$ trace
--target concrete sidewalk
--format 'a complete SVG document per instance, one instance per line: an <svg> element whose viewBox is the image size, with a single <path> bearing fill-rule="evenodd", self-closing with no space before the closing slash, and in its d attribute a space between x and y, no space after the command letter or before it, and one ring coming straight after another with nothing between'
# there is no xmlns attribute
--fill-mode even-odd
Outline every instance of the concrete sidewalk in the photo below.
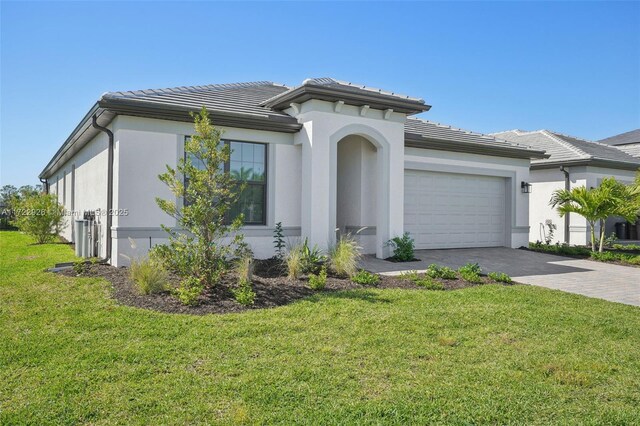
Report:
<svg viewBox="0 0 640 426"><path fill-rule="evenodd" d="M640 268L616 265L580 259L575 259L523 250L504 248L474 248L470 249L422 250L416 251L416 257L421 260L415 262L395 263L367 256L361 262L362 267L372 272L391 275L396 275L408 270L424 271L431 263L448 266L456 269L469 262L479 264L485 273L494 271L507 273L517 282L545 287L631 305L640 306Z"/></svg>

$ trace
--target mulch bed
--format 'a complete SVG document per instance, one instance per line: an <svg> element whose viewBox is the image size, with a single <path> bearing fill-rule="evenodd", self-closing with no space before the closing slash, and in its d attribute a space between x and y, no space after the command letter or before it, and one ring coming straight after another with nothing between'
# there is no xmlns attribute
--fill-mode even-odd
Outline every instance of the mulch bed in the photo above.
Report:
<svg viewBox="0 0 640 426"><path fill-rule="evenodd" d="M252 285L256 295L254 305L247 307L236 302L231 291L236 282L232 276L222 280L213 288L206 289L195 306L185 306L169 292L147 295L140 294L130 278L128 268L105 265L91 265L81 277L103 277L112 284L112 294L119 304L169 313L181 313L199 315L214 313L225 313L240 312L253 309L263 309L285 305L318 293L329 293L339 291L376 288L383 289L400 289L430 291L408 280L395 277L381 275L379 283L375 286L365 286L354 283L348 279L332 276L328 276L325 289L318 291L308 288L306 277L292 281L286 277L280 264L272 259L256 261ZM460 279L452 280L437 280L443 283L445 290L455 290L491 282L488 278L483 277L484 282L480 284L473 284ZM58 273L73 277L78 276L71 268ZM179 277L173 276L170 280L171 285L178 286Z"/></svg>

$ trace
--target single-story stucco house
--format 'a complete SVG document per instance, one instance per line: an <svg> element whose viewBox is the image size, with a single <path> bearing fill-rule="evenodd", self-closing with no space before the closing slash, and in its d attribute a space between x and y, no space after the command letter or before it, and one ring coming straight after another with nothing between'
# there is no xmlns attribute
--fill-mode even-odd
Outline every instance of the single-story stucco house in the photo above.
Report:
<svg viewBox="0 0 640 426"><path fill-rule="evenodd" d="M171 198L171 193L158 178L167 164L173 167L184 154L184 141L194 132L190 113L206 106L215 125L224 129L224 137L234 151L228 168L250 168L255 172L237 209L245 213L246 224L243 231L257 258L273 256L273 229L281 221L288 239L306 238L324 250L334 243L338 234L365 228L358 237L366 252L385 258L390 253L384 242L407 231L415 238L417 249L498 246L519 247L529 242L529 195L520 188L530 179L530 160L545 158L543 150L411 117L431 108L421 99L327 78L306 79L299 87L289 87L267 81L106 93L95 103L40 174L40 178L69 210L81 213L100 210L96 215L97 254L117 266L128 262L122 255L131 254L130 237L144 250L167 239L160 225L175 226L176 222L157 207L154 197ZM73 242L74 232L70 222L62 235Z"/></svg>
<svg viewBox="0 0 640 426"><path fill-rule="evenodd" d="M532 159L530 177L532 185L532 191L530 195L530 241L544 241L546 233L545 224L548 219L557 226L553 241L578 245L590 244L590 230L584 217L574 214L570 214L561 219L557 212L549 203L553 192L558 189L568 189L578 186L597 187L605 177L613 177L624 183L631 183L634 179L636 171L640 168L640 159L611 145L590 141L547 130L530 131L512 130L491 134L497 137L545 151L550 158ZM606 223L606 235L614 233L614 227L619 218L610 218Z"/></svg>

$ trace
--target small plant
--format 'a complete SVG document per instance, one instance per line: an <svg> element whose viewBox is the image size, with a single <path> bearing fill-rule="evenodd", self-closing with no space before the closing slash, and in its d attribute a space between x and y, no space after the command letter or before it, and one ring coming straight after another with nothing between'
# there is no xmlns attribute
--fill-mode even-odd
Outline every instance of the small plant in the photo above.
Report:
<svg viewBox="0 0 640 426"><path fill-rule="evenodd" d="M394 252L392 258L399 262L408 262L414 260L414 240L410 236L408 232L406 232L400 237L395 237L385 243L386 246L391 246Z"/></svg>
<svg viewBox="0 0 640 426"><path fill-rule="evenodd" d="M444 285L440 282L426 275L422 277L421 277L416 280L413 281L416 285L425 288L429 290L443 290L445 289Z"/></svg>
<svg viewBox="0 0 640 426"><path fill-rule="evenodd" d="M337 274L343 276L353 276L357 271L358 262L361 256L361 249L354 238L350 235L346 235L340 239L330 253L330 264L333 271Z"/></svg>
<svg viewBox="0 0 640 426"><path fill-rule="evenodd" d="M615 233L612 232L609 236L605 238L604 243L605 246L608 247L613 247L618 240L618 239Z"/></svg>
<svg viewBox="0 0 640 426"><path fill-rule="evenodd" d="M142 294L154 294L166 291L168 284L168 274L164 268L161 265L154 261L149 259L133 259L131 262L129 272L130 278L135 284L138 290Z"/></svg>
<svg viewBox="0 0 640 426"><path fill-rule="evenodd" d="M251 282L253 278L253 274L254 264L252 256L244 256L237 261L235 271L237 276L239 280L245 280Z"/></svg>
<svg viewBox="0 0 640 426"><path fill-rule="evenodd" d="M301 246L295 246L289 250L285 257L284 261L286 265L289 280L290 279L297 279L302 274L303 270L303 263Z"/></svg>
<svg viewBox="0 0 640 426"><path fill-rule="evenodd" d="M433 278L440 278L450 280L458 278L455 270L445 266L440 266L436 264L431 264L426 271L426 275L427 275Z"/></svg>
<svg viewBox="0 0 640 426"><path fill-rule="evenodd" d="M275 256L279 259L283 259L285 254L285 247L284 234L282 224L282 222L276 222L275 227L273 241L274 246L275 250Z"/></svg>
<svg viewBox="0 0 640 426"><path fill-rule="evenodd" d="M468 263L461 267L460 267L458 271L463 279L471 283L481 283L482 281L480 275L482 271L478 263Z"/></svg>
<svg viewBox="0 0 640 426"><path fill-rule="evenodd" d="M196 305L200 296L204 290L205 286L200 279L194 276L186 278L180 282L180 284L174 291L175 295L183 304L188 305Z"/></svg>
<svg viewBox="0 0 640 426"><path fill-rule="evenodd" d="M353 282L362 285L367 285L374 286L378 284L381 278L376 274L374 274L365 270L360 270L350 278Z"/></svg>
<svg viewBox="0 0 640 426"><path fill-rule="evenodd" d="M79 260L74 262L72 267L75 274L79 276L83 274L88 271L88 266L85 262L84 260Z"/></svg>
<svg viewBox="0 0 640 426"><path fill-rule="evenodd" d="M413 270L409 270L411 271L405 271L400 274L400 278L406 280L411 281L415 281L419 279L419 275L417 271Z"/></svg>
<svg viewBox="0 0 640 426"><path fill-rule="evenodd" d="M492 280L496 282L508 283L508 284L512 283L512 280L510 276L505 273L501 272L488 272L488 277Z"/></svg>
<svg viewBox="0 0 640 426"><path fill-rule="evenodd" d="M245 306L249 306L254 304L256 295L253 289L250 281L244 278L240 278L238 286L232 290L235 300L240 304Z"/></svg>
<svg viewBox="0 0 640 426"><path fill-rule="evenodd" d="M314 290L321 290L325 288L326 284L327 277L327 273L326 266L322 266L320 271L318 275L314 274L310 274L308 283L310 288Z"/></svg>
<svg viewBox="0 0 640 426"><path fill-rule="evenodd" d="M306 237L300 249L301 254L302 270L303 273L312 273L317 274L326 261L326 256L324 256L319 248L315 245L311 248L308 244L308 240Z"/></svg>
<svg viewBox="0 0 640 426"><path fill-rule="evenodd" d="M547 231L545 233L545 243L548 247L550 245L554 238L555 232L557 230L557 226L550 219L546 219L548 220L545 220L545 226Z"/></svg>

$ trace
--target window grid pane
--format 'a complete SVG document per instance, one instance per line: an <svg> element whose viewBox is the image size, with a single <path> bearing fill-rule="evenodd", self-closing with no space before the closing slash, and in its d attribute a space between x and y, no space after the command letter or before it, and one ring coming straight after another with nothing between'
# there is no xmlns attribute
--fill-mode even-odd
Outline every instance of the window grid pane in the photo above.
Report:
<svg viewBox="0 0 640 426"><path fill-rule="evenodd" d="M266 224L266 145L261 143L227 141L230 145L231 152L229 161L226 168L236 180L246 182L246 187L239 196L238 202L229 210L229 222L241 214L244 214L244 224ZM191 156L193 165L203 170L205 164ZM185 180L185 186L189 181Z"/></svg>

